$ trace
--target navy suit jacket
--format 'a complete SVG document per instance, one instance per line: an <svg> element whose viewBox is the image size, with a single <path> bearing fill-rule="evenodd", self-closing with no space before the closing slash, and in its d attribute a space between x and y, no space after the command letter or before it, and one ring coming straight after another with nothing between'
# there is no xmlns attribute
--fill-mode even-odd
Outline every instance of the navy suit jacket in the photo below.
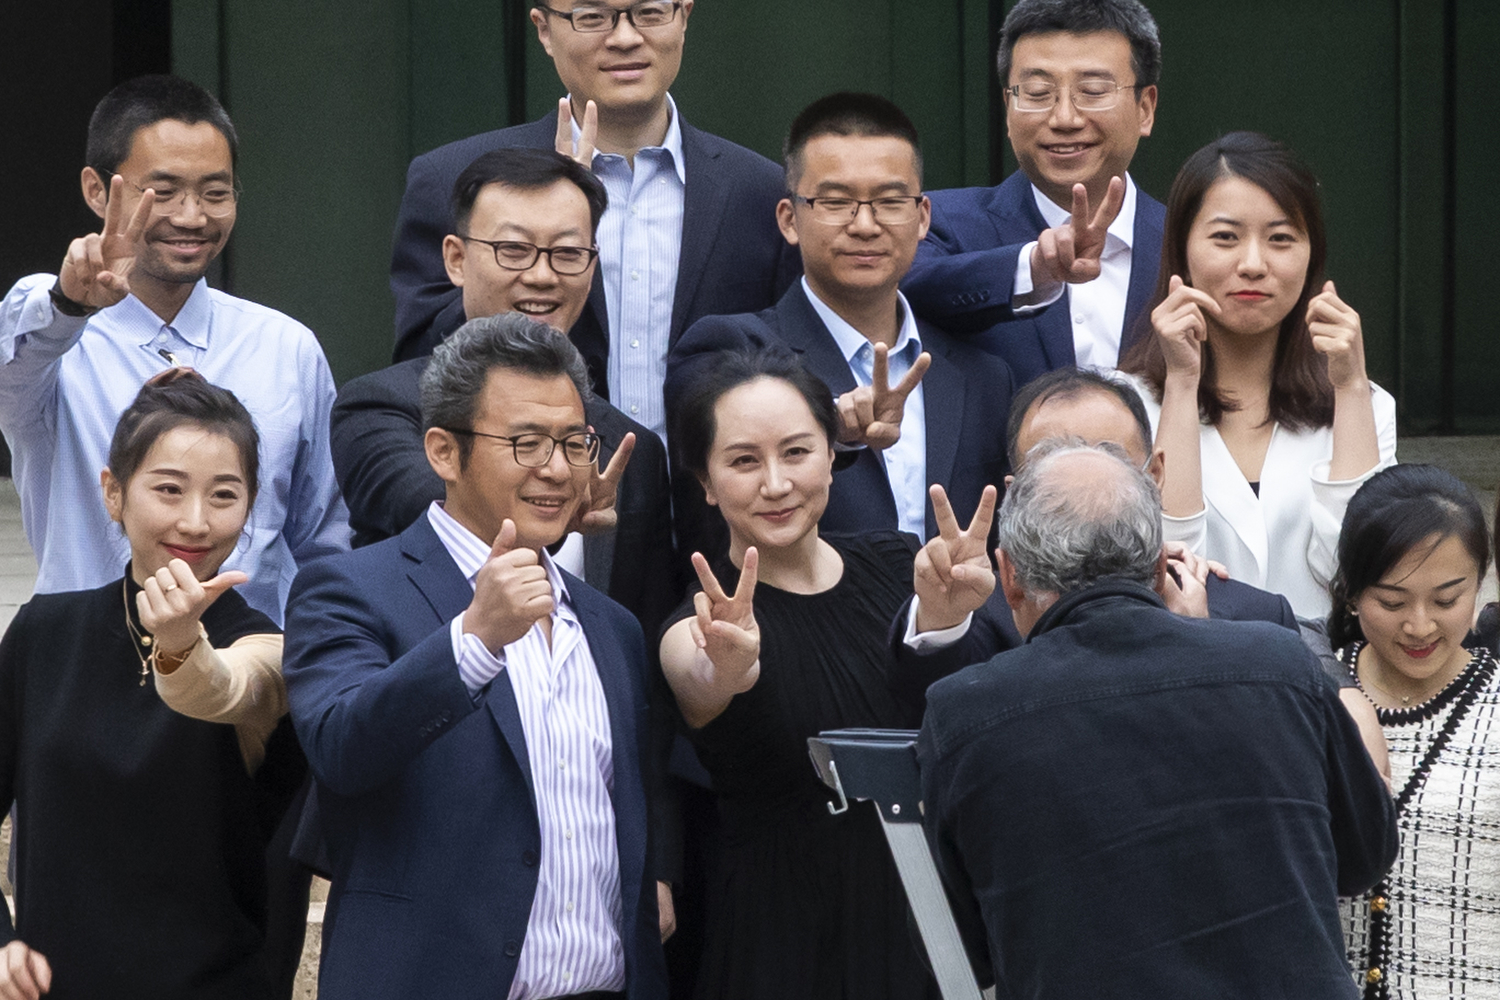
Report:
<svg viewBox="0 0 1500 1000"><path fill-rule="evenodd" d="M1397 851L1395 806L1333 684L1295 633L1269 624L1191 619L1173 614L1143 585L1109 581L1062 597L1040 620L1025 645L934 684L917 746L927 833L980 979L998 982L997 996L1060 1000L1104 995L1118 1000L1219 997L1315 1000L1359 997L1346 962L1338 896L1362 893L1385 874Z"/></svg>
<svg viewBox="0 0 1500 1000"><path fill-rule="evenodd" d="M933 683L971 664L984 662L1003 652L1021 646L1025 641L1016 628L1011 610L998 586L987 601L974 613L968 632L951 646L927 652L916 652L906 645L904 639L913 598L906 601L894 619L890 638L895 667L892 673L892 689L897 696L911 704L924 704L926 690ZM1270 622L1300 634L1299 624L1288 601L1283 595L1263 590L1237 580L1223 580L1210 573L1205 588L1210 619Z"/></svg>
<svg viewBox="0 0 1500 1000"><path fill-rule="evenodd" d="M783 240L775 221L775 206L786 191L782 168L756 153L681 122L685 183L681 247L669 338L672 343L700 316L759 310L772 304L800 273L800 254ZM441 252L442 238L451 231L450 198L456 177L479 155L498 148L555 148L556 115L552 113L535 122L494 131L449 144L415 158L410 166L394 239L390 281L396 304L395 361L426 355L465 320L461 297L446 275ZM601 269L597 268L589 304L568 334L587 361L595 390L608 397L608 321Z"/></svg>
<svg viewBox="0 0 1500 1000"><path fill-rule="evenodd" d="M513 688L503 670L475 701L457 671L448 624L472 600L472 590L424 517L396 538L311 563L299 572L288 603L285 672L293 721L314 774L332 874L319 987L326 1000L402 1000L414 996L483 1000L505 995L512 981L537 886L541 845L530 763ZM647 807L638 750L647 722L643 634L628 612L573 577L567 585L596 663L609 707L614 773L613 786L628 997L653 1000L667 996L653 879L647 868Z"/></svg>
<svg viewBox="0 0 1500 1000"><path fill-rule="evenodd" d="M943 485L961 522L966 524L977 508L984 485L992 484L1002 492L1007 468L1005 429L1012 388L1011 374L1004 363L919 321L922 348L932 356L932 364L922 381L926 423L927 481ZM798 281L772 309L749 315L709 317L694 324L669 354L665 392L669 419L700 368L724 350L757 349L772 345L788 348L837 395L854 389L857 384L846 360ZM847 533L898 528L897 511L882 457L872 449L861 449L850 464L837 468L826 511L819 524L823 530ZM926 538L938 533L930 500L926 500Z"/></svg>
<svg viewBox="0 0 1500 1000"><path fill-rule="evenodd" d="M1034 201L1030 180L1019 169L997 187L954 189L929 193L932 207L931 227L901 288L919 316L951 332L976 336L973 343L1006 359L1019 387L1047 371L1076 364L1067 294L1047 308L1017 318L1011 311L1010 299L1020 250L1048 227ZM1122 335L1121 358L1143 332L1136 323L1153 293L1158 278L1165 208L1138 187L1130 279Z"/></svg>

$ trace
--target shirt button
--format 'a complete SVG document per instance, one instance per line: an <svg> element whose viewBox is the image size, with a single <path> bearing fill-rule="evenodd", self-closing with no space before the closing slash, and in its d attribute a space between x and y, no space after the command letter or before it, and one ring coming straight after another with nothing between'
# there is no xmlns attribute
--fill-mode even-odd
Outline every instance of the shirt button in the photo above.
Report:
<svg viewBox="0 0 1500 1000"><path fill-rule="evenodd" d="M559 760L558 765L559 769L566 769L566 760Z"/></svg>
<svg viewBox="0 0 1500 1000"><path fill-rule="evenodd" d="M1083 325L1085 322L1085 317L1081 316L1075 316L1074 319L1075 324L1079 325Z"/></svg>
<svg viewBox="0 0 1500 1000"><path fill-rule="evenodd" d="M565 906L566 912L572 913L575 907L573 902L569 901ZM567 974L565 973L563 978L567 978Z"/></svg>
<svg viewBox="0 0 1500 1000"><path fill-rule="evenodd" d="M570 829L565 831L565 839L569 840L573 839L573 833Z"/></svg>
<svg viewBox="0 0 1500 1000"><path fill-rule="evenodd" d="M630 409L632 414L639 414L639 406L633 404Z"/></svg>
<svg viewBox="0 0 1500 1000"><path fill-rule="evenodd" d="M571 972L564 971L561 977L564 982L567 982L571 980ZM569 904L569 910L571 910L571 904Z"/></svg>
<svg viewBox="0 0 1500 1000"><path fill-rule="evenodd" d="M639 271L634 269L631 273L632 280L639 280Z"/></svg>
<svg viewBox="0 0 1500 1000"><path fill-rule="evenodd" d="M630 348L639 348L639 339L633 339L630 343Z"/></svg>

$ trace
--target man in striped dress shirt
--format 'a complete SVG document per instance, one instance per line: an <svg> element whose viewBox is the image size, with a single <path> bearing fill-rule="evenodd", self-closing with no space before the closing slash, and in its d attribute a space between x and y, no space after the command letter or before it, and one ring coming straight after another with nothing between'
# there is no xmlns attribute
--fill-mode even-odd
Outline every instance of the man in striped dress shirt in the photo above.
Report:
<svg viewBox="0 0 1500 1000"><path fill-rule="evenodd" d="M646 800L640 755L647 717L641 628L626 610L553 564L545 548L560 539L578 506L587 502L598 445L584 418L587 371L565 335L516 313L470 321L437 349L421 381L428 460L445 483L445 497L400 536L309 566L297 578L289 605L285 667L293 718L316 778L333 880L325 926L319 996L327 998L444 998L665 997L667 987L658 931L656 888L646 860Z"/></svg>

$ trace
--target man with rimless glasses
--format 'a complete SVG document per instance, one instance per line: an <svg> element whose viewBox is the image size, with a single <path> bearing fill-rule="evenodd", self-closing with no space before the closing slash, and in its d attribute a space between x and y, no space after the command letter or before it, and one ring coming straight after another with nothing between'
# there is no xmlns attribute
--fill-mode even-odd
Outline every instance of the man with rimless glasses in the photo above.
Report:
<svg viewBox="0 0 1500 1000"><path fill-rule="evenodd" d="M926 540L938 531L927 488L940 482L966 517L972 517L987 483L1001 489L1006 469L1004 428L1012 381L1006 364L917 320L898 288L928 227L929 205L921 186L921 162L916 129L899 107L874 94L839 93L815 101L793 121L786 143L786 185L791 194L777 205L777 219L786 241L800 250L805 274L774 307L756 314L705 318L692 327L669 357L666 391L669 413L720 351L781 345L790 350L838 396L842 444L853 451L852 462L837 469L820 527L826 531L904 530ZM679 521L679 544L698 544L711 560L716 546L714 518L700 525Z"/></svg>
<svg viewBox="0 0 1500 1000"><path fill-rule="evenodd" d="M798 258L775 231L774 207L782 192L780 171L764 157L688 125L668 91L678 72L693 0L548 0L536 4L530 16L568 94L556 115L452 143L416 158L410 166L393 248L391 286L396 299L396 360L423 356L464 320L461 297L447 277L439 247L448 228L447 196L457 175L481 153L504 147L556 149L590 167L608 191L608 207L599 226L599 263L587 305L569 335L586 358L594 389L656 434L666 433L661 395L667 350L699 316L764 309L793 281Z"/></svg>
<svg viewBox="0 0 1500 1000"><path fill-rule="evenodd" d="M975 335L975 343L1007 360L1020 386L1048 370L1068 366L1114 368L1134 341L1136 320L1155 288L1165 208L1136 187L1127 172L1140 138L1151 134L1162 58L1156 23L1139 0L1019 0L1003 24L997 59L1005 100L1006 126L1019 169L998 187L957 189L932 193L932 225L902 288L921 317L958 334Z"/></svg>

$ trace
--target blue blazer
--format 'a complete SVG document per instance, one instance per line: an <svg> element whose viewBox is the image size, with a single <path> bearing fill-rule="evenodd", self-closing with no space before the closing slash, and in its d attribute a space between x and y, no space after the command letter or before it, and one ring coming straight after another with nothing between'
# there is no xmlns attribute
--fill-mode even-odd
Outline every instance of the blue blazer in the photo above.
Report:
<svg viewBox="0 0 1500 1000"><path fill-rule="evenodd" d="M775 206L785 192L783 169L755 152L683 123L681 127L686 182L681 247L669 338L673 343L693 321L704 315L753 311L770 306L801 272L800 253L784 241L775 222ZM555 148L556 112L531 123L494 131L445 145L412 160L394 237L390 281L396 304L395 361L426 355L465 320L460 293L448 280L441 255L442 238L451 231L450 197L459 174L481 154L499 148ZM608 325L602 270L597 268L588 305L568 335L587 360L595 391L608 397Z"/></svg>
<svg viewBox="0 0 1500 1000"><path fill-rule="evenodd" d="M922 380L926 423L927 481L944 485L962 524L972 517L984 486L991 483L1003 492L1007 466L1005 431L1012 389L1011 373L1004 363L919 321L923 349L932 355L932 365ZM846 360L798 281L772 309L749 315L708 317L696 323L669 353L665 390L669 419L694 378L694 372L722 351L780 345L789 349L837 395L854 389L857 384ZM850 464L837 467L827 509L819 525L825 531L850 532L898 528L896 505L882 458L874 450L859 450ZM926 504L926 538L938 533L930 500Z"/></svg>
<svg viewBox="0 0 1500 1000"><path fill-rule="evenodd" d="M919 316L951 332L975 336L973 343L1007 360L1019 387L1049 370L1076 364L1067 295L1049 307L1017 319L1011 311L1010 300L1020 250L1048 227L1034 201L1031 181L1018 170L997 187L955 189L930 193L932 212L930 229L901 288ZM1153 294L1159 271L1165 207L1137 187L1132 266L1122 335L1121 358L1141 335L1136 322Z"/></svg>
<svg viewBox="0 0 1500 1000"><path fill-rule="evenodd" d="M504 671L474 700L457 672L448 624L472 600L472 590L424 517L400 535L371 546L311 563L300 571L290 594L284 667L293 720L317 781L319 807L332 873L319 985L324 1000L441 996L450 1000L504 997L514 977L537 884L541 846L530 763L513 689ZM634 1000L667 997L653 880L646 864L648 813L638 752L647 724L642 633L629 613L574 577L566 579L609 702L627 995Z"/></svg>

